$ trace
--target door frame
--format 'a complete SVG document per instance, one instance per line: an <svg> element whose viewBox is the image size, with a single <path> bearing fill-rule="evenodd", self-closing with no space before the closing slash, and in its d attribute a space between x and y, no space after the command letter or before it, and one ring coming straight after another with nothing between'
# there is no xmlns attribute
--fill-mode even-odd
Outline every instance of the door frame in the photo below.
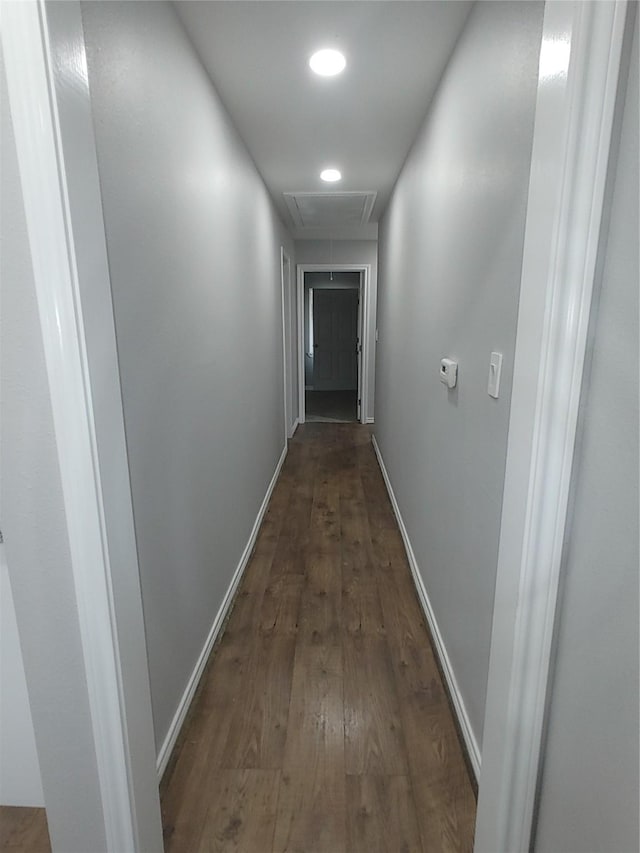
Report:
<svg viewBox="0 0 640 853"><path fill-rule="evenodd" d="M88 703L89 729L86 733L95 751L94 767L86 772L98 793L100 813L93 816L90 831L105 836L108 853L125 850L134 853L162 849L162 831L148 665L121 396L105 234L80 4L75 0L51 5L42 0L3 4L0 34L15 141L53 423L67 529L60 532L69 542L69 576L63 579L75 595L79 626L78 653L86 678L86 692L72 699ZM57 747L38 740L38 726L34 715L38 751L58 764ZM47 780L43 773L44 795L51 827L65 821L47 800ZM30 630L17 613L20 633Z"/></svg>
<svg viewBox="0 0 640 853"><path fill-rule="evenodd" d="M565 533L589 322L598 251L627 11L626 0L609 4L547 0L544 13L520 293L488 679L474 853L524 852L530 850L543 753Z"/></svg>
<svg viewBox="0 0 640 853"><path fill-rule="evenodd" d="M539 79L525 242L485 724L475 853L528 850L539 770L561 556L594 274L627 2L609 4L547 1L542 48L566 50L569 66ZM137 851L162 848L157 790L151 800L154 760L141 760L131 726L137 714L141 733L152 731L146 666L138 670L144 690L123 675L134 651L144 660L144 636L122 644L123 626L142 623L141 599L121 601L109 549L116 544L105 529L104 478L110 472L97 461L92 379L87 363L85 320L78 310L78 274L72 225L80 224L69 204L68 187L84 167L80 157L63 163L58 105L51 87L72 68L56 69L51 60L44 2L9 3L3 8L2 39L37 291L42 336L49 375L75 585L83 629L80 639L87 673L108 849ZM370 312L370 266L342 265L298 265L297 292L301 296L305 271L360 269L366 310L363 323L362 416L366 415ZM81 75L64 91L86 117L92 109L87 79ZM78 2L51 5L75 20L79 40L82 28ZM304 360L298 366L300 413L304 420ZM298 299L298 354L303 346L303 317ZM118 378L116 361L104 372L110 382ZM127 489L112 492L128 502ZM98 186L86 189L100 199ZM116 430L121 434L121 409ZM82 61L72 65L82 73ZM121 513L131 516L128 504Z"/></svg>
<svg viewBox="0 0 640 853"><path fill-rule="evenodd" d="M360 342L358 356L358 390L359 408L358 423L367 424L370 344L370 334L369 334L371 306L370 292L371 264L335 264L297 264L297 345L298 367L298 419L301 424L305 422L305 362L304 339L304 281L306 272L360 272L360 279L358 321L358 337Z"/></svg>
<svg viewBox="0 0 640 853"><path fill-rule="evenodd" d="M297 423L292 417L293 413L294 392L293 387L293 349L292 345L293 333L292 311L291 258L283 246L281 246L280 256L282 312L283 348L284 418L285 447L289 438L293 436ZM291 405L289 405L289 397L291 397ZM285 281L285 266L287 271Z"/></svg>

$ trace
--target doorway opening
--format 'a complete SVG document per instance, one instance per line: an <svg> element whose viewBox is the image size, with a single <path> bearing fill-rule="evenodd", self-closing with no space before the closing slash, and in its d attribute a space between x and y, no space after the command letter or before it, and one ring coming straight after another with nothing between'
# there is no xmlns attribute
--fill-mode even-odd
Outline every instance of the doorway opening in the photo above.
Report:
<svg viewBox="0 0 640 853"><path fill-rule="evenodd" d="M361 266L305 266L298 267L299 395L300 422L366 422L365 378L366 362L367 270Z"/></svg>
<svg viewBox="0 0 640 853"><path fill-rule="evenodd" d="M358 420L358 376L360 272L332 272L307 272L304 277L305 403L306 420L325 422L354 422Z"/></svg>

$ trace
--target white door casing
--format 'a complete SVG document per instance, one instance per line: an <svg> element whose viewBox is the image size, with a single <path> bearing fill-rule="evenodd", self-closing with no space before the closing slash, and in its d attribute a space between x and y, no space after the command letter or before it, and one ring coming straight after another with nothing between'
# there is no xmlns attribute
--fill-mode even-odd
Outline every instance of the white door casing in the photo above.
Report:
<svg viewBox="0 0 640 853"><path fill-rule="evenodd" d="M591 295L622 41L626 3L588 3L547 1L545 12L525 244L486 713L476 843L477 853L526 851L529 847L547 689L560 564ZM61 162L59 120L49 82L61 71L50 66L43 3L4 4L2 38L20 167L54 413L82 631L109 851L162 849L159 834L151 845L140 840L145 830L151 838L160 826L144 826L136 797L128 728L130 704L140 698L123 673L109 555L83 323L74 264L73 219L66 193L68 174L75 164ZM364 271L363 412L365 416L369 267L342 265L338 268ZM339 267L300 265L298 269L298 343L303 347L302 288L304 271ZM298 358L299 412L304 419L304 358ZM78 96L90 110L88 83L80 74ZM51 5L64 7L80 21L77 2Z"/></svg>
<svg viewBox="0 0 640 853"><path fill-rule="evenodd" d="M524 853L530 849L547 699L563 544L587 336L625 22L626 2L596 3L547 1L544 15L523 260L487 694L475 845L475 853Z"/></svg>
<svg viewBox="0 0 640 853"><path fill-rule="evenodd" d="M363 342L365 319L364 308L364 287L363 280L364 276L361 272L360 279L359 294L357 308L357 351L356 362L357 384L357 420L364 423L368 422L366 411L363 406L363 381L362 377L363 365Z"/></svg>
<svg viewBox="0 0 640 853"><path fill-rule="evenodd" d="M298 401L299 423L305 423L305 351L304 284L305 272L348 272L357 271L361 273L360 294L360 303L358 313L359 332L358 375L358 414L360 423L366 423L368 407L369 355L371 345L369 331L371 323L371 299L370 295L371 265L367 264L297 264L297 342L298 364Z"/></svg>
<svg viewBox="0 0 640 853"><path fill-rule="evenodd" d="M130 495L104 229L80 7L76 1L50 5L41 0L2 4L2 43L42 339L47 372L71 560L70 571L77 604L82 662L84 667L103 825L94 829L106 842L108 853L162 850L162 837L144 627ZM101 382L93 383L94 370Z"/></svg>
<svg viewBox="0 0 640 853"><path fill-rule="evenodd" d="M282 315L283 353L284 410L285 447L288 439L292 436L295 426L292 422L293 395L292 388L292 347L291 342L293 336L291 286L291 261L284 248L281 246L281 281Z"/></svg>

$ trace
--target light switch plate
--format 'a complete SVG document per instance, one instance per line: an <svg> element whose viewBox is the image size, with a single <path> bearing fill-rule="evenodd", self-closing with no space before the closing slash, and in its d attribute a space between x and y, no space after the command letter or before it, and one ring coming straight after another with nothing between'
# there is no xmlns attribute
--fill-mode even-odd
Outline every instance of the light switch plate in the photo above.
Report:
<svg viewBox="0 0 640 853"><path fill-rule="evenodd" d="M497 399L499 396L499 391L502 363L503 355L497 352L492 352L490 359L488 386L487 390L490 397Z"/></svg>

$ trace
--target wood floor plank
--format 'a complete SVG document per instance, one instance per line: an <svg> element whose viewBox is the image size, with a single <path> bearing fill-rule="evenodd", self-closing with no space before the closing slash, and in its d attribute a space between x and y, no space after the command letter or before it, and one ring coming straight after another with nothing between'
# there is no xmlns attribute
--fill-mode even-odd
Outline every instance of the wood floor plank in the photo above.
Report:
<svg viewBox="0 0 640 853"><path fill-rule="evenodd" d="M269 579L263 578L260 582L254 577L251 585L241 585L235 597L224 632L224 643L238 646L245 642L250 645L254 637L256 626L260 621L265 591Z"/></svg>
<svg viewBox="0 0 640 853"><path fill-rule="evenodd" d="M384 619L377 583L373 578L353 576L348 580L343 580L342 601L342 626L345 633L350 636L383 636L385 632ZM349 565L343 560L343 574L347 574L345 567Z"/></svg>
<svg viewBox="0 0 640 853"><path fill-rule="evenodd" d="M207 672L207 676L199 692L197 700L197 706L210 709L219 715L226 717L232 710L240 699L250 676L253 643L244 643L235 645L230 642L223 642L216 647ZM211 740L211 733L204 731L202 735Z"/></svg>
<svg viewBox="0 0 640 853"><path fill-rule="evenodd" d="M265 635L279 634L295 636L298 631L298 624L300 612L302 594L305 584L305 577L299 574L285 575L277 573L270 581L265 591L259 616L254 623L254 629L258 623L260 632Z"/></svg>
<svg viewBox="0 0 640 853"><path fill-rule="evenodd" d="M367 508L367 504L361 479L357 473L341 479L340 500L341 546L343 557L343 575L346 581L354 576L370 578L374 576L376 565L379 559L372 547Z"/></svg>
<svg viewBox="0 0 640 853"><path fill-rule="evenodd" d="M340 545L340 492L339 487L340 469L334 457L330 463L318 468L318 474L314 483L312 508L309 526L309 533L305 556L305 586L302 596L300 615L300 643L335 644L340 642L340 629L342 586Z"/></svg>
<svg viewBox="0 0 640 853"><path fill-rule="evenodd" d="M365 495L357 466L341 479L340 500L340 512L343 592L342 601L342 610L343 630L349 635L380 635L385 633L384 620L376 578L376 559L372 551Z"/></svg>
<svg viewBox="0 0 640 853"><path fill-rule="evenodd" d="M407 575L399 577L386 573L378 573L376 578L389 646L393 654L403 660L409 649L419 646L430 653L431 650L422 612L411 578Z"/></svg>
<svg viewBox="0 0 640 853"><path fill-rule="evenodd" d="M414 588L407 577L385 575L378 578L382 607L385 617L386 633L400 706L400 711L411 772L435 780L446 778L448 774L458 775L464 761L456 728L453 722L449 704Z"/></svg>
<svg viewBox="0 0 640 853"><path fill-rule="evenodd" d="M461 775L468 776L458 734L446 701L438 709L423 711L416 702L405 702L401 706L402 724L407 746L407 752L412 776L419 776L430 783L447 784L447 780L457 779Z"/></svg>
<svg viewBox="0 0 640 853"><path fill-rule="evenodd" d="M346 812L345 787L342 649L338 646L316 646L301 644L296 650L285 758L281 778L273 853L343 853L346 848Z"/></svg>
<svg viewBox="0 0 640 853"><path fill-rule="evenodd" d="M411 577L402 540L398 528L390 529L382 525L372 535L373 547L378 556L378 565L382 570L376 575L388 644L400 703L402 723L412 773L423 773L426 778L441 780L450 774L454 777L459 773L464 761L456 729L451 716L449 704L435 659L423 615ZM375 493L377 478L369 469L368 477L370 489ZM383 510L388 514L390 504Z"/></svg>
<svg viewBox="0 0 640 853"><path fill-rule="evenodd" d="M300 765L283 771L281 775L275 833L272 848L273 853L346 853L346 810L345 777L336 767L324 761L317 761L306 769Z"/></svg>
<svg viewBox="0 0 640 853"><path fill-rule="evenodd" d="M316 468L318 463L310 447L303 447L294 469L295 475L291 482L288 501L271 567L272 575L276 573L285 574L297 573L304 574L304 550L308 540ZM299 450L299 444L294 451Z"/></svg>
<svg viewBox="0 0 640 853"><path fill-rule="evenodd" d="M340 772L344 773L344 711L342 649L338 646L314 646L298 643L295 653L288 726L283 767L287 772L297 767L307 768L314 763L336 767Z"/></svg>
<svg viewBox="0 0 640 853"><path fill-rule="evenodd" d="M377 530L386 529L395 531L397 526L393 511L380 470L375 457L371 458L369 451L373 449L369 447L361 447L357 449L360 465L360 474L364 489L367 495L367 506L372 533Z"/></svg>
<svg viewBox="0 0 640 853"><path fill-rule="evenodd" d="M187 737L180 743L180 751L170 771L170 778L161 782L161 810L165 853L178 853L192 849L196 843L205 820L208 809L208 802L203 796L204 782L207 777L206 751L197 740ZM192 793L198 791L197 797Z"/></svg>
<svg viewBox="0 0 640 853"><path fill-rule="evenodd" d="M342 599L341 566L340 553L334 550L326 552L310 547L306 560L306 581L302 596L299 623L299 643L326 644L339 644L341 640L341 621Z"/></svg>
<svg viewBox="0 0 640 853"><path fill-rule="evenodd" d="M406 710L410 705L414 716L418 721L424 715L433 714L436 710L447 715L450 713L447 696L432 651L418 644L414 645L405 644L400 655L392 655L392 661L398 694L402 709Z"/></svg>
<svg viewBox="0 0 640 853"><path fill-rule="evenodd" d="M289 491L279 482L274 491L260 529L250 563L251 571L246 570L240 584L231 608L224 634L225 640L237 644L244 641L250 642L262 610L264 594L268 586L272 568L289 500Z"/></svg>
<svg viewBox="0 0 640 853"><path fill-rule="evenodd" d="M363 465L360 470L361 487L366 498L366 509L369 535L368 545L375 564L382 570L396 569L403 573L408 571L404 543L375 457L368 465ZM359 448L361 459L365 448Z"/></svg>
<svg viewBox="0 0 640 853"><path fill-rule="evenodd" d="M381 637L358 637L346 636L344 642L345 746L345 764L347 774L405 775L409 772L399 707L391 663L385 639Z"/></svg>
<svg viewBox="0 0 640 853"><path fill-rule="evenodd" d="M275 552L289 502L289 489L285 483L279 482L275 488L270 500L257 537L254 553L272 558Z"/></svg>
<svg viewBox="0 0 640 853"><path fill-rule="evenodd" d="M377 566L384 571L393 571L403 575L410 572L403 540L397 526L391 527L380 526L376 521L374 516L369 522L371 530L370 545Z"/></svg>
<svg viewBox="0 0 640 853"><path fill-rule="evenodd" d="M428 778L417 776L412 777L412 784L424 853L472 853L473 849L476 805L474 795L467 773L463 769L457 774L450 774L447 779L432 783Z"/></svg>
<svg viewBox="0 0 640 853"><path fill-rule="evenodd" d="M422 846L410 779L406 776L363 775L347 777L346 785L347 797L347 837L349 853L420 853Z"/></svg>
<svg viewBox="0 0 640 853"><path fill-rule="evenodd" d="M161 803L166 853L185 853L194 849L207 816L209 805L207 794L209 776L219 770L231 728L251 674L252 648L220 644L207 668L204 682L199 690L179 743L179 752L169 775L161 784Z"/></svg>
<svg viewBox="0 0 640 853"><path fill-rule="evenodd" d="M195 849L199 853L266 853L270 851L274 831L280 772L259 770L223 770L218 772L214 778L208 795L210 806Z"/></svg>
<svg viewBox="0 0 640 853"><path fill-rule="evenodd" d="M44 808L0 806L0 850L7 853L51 853L46 813Z"/></svg>
<svg viewBox="0 0 640 853"><path fill-rule="evenodd" d="M309 548L323 552L339 552L340 546L340 497L339 478L325 470L317 477L313 493L312 506L309 529Z"/></svg>
<svg viewBox="0 0 640 853"><path fill-rule="evenodd" d="M280 574L284 575L289 574L297 574L304 575L305 567L305 552L306 540L301 537L288 538L287 533L282 534L272 564L271 575ZM306 512L310 514L311 501L305 502L306 507L300 507L300 513Z"/></svg>
<svg viewBox="0 0 640 853"><path fill-rule="evenodd" d="M234 704L234 712L227 731L226 739L219 766L229 769L278 769L282 768L289 709L295 643L295 639L287 635L274 635L257 639L247 669L247 675L241 692Z"/></svg>

